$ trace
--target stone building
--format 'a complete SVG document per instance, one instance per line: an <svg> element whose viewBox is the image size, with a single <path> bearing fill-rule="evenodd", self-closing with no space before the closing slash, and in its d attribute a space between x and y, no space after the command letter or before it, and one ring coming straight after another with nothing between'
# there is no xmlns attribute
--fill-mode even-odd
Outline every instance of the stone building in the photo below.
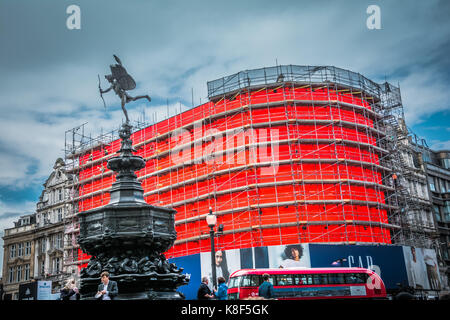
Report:
<svg viewBox="0 0 450 320"><path fill-rule="evenodd" d="M18 300L19 296L19 285L32 282L35 272L35 261L34 257L35 251L34 239L35 223L35 214L21 216L17 222L15 222L13 228L5 229L3 238L4 242L3 280L4 300Z"/></svg>
<svg viewBox="0 0 450 320"><path fill-rule="evenodd" d="M68 191L67 186L72 176L66 174L64 161L59 157L56 161L52 172L44 184L44 188L37 204L36 213L35 248L35 263L36 267L34 273L35 278L39 280L52 281L54 290L57 290L63 281L71 275L64 268L63 260L64 240L64 231L65 227L64 220L69 210L67 205Z"/></svg>
<svg viewBox="0 0 450 320"><path fill-rule="evenodd" d="M432 207L439 235L439 248L438 252L440 256L442 263L440 267L440 273L446 277L444 282L448 290L450 283L450 196L450 151L446 150L440 151L435 151L428 148L422 148L422 160L426 168L429 194L432 202Z"/></svg>

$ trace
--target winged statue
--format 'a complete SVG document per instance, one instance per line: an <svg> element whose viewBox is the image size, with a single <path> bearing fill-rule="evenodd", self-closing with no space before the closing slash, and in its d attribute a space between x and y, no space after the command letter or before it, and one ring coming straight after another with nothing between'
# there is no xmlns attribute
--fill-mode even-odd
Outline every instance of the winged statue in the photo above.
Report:
<svg viewBox="0 0 450 320"><path fill-rule="evenodd" d="M108 92L112 90L120 97L121 101L121 106L123 111L126 118L126 123L130 123L129 122L128 114L124 104L141 99L147 99L150 103L151 99L149 95L142 95L134 97L130 96L127 92L136 88L136 84L133 78L128 74L121 61L116 55L113 55L114 58L118 64L110 65L111 74L105 76L106 80L111 84L109 88L105 90L102 89L100 85L100 75L99 78L99 90L101 98L103 99L103 94Z"/></svg>

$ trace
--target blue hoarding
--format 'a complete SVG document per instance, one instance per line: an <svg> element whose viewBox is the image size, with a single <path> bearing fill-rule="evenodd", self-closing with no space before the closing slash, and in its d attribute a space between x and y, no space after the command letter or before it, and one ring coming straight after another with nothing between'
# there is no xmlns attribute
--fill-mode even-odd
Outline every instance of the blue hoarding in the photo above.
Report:
<svg viewBox="0 0 450 320"><path fill-rule="evenodd" d="M406 271L402 246L387 246L365 245L331 245L309 244L311 267L330 267L334 266L351 267L361 267L371 269L377 272L382 278L387 289L397 288L397 283L408 284L408 277Z"/></svg>
<svg viewBox="0 0 450 320"><path fill-rule="evenodd" d="M200 285L201 281L201 276L200 255L198 254L182 257L173 258L169 259L171 263L175 263L179 267L184 268L183 273L190 275L190 279L189 284L179 287L178 291L185 295L186 299L191 300L197 299L197 290Z"/></svg>

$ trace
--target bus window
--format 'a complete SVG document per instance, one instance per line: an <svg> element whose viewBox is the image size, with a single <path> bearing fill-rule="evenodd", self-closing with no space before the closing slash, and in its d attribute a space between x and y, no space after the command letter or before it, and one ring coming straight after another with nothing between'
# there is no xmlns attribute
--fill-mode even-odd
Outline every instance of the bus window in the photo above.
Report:
<svg viewBox="0 0 450 320"><path fill-rule="evenodd" d="M239 287L239 283L242 278L243 277L232 277L230 280L229 288Z"/></svg>
<svg viewBox="0 0 450 320"><path fill-rule="evenodd" d="M258 275L252 275L251 280L251 284L249 285L259 287L261 285L262 281L262 276Z"/></svg>
<svg viewBox="0 0 450 320"><path fill-rule="evenodd" d="M332 273L334 274L329 274L329 283L332 284L345 284L344 274L336 274Z"/></svg>
<svg viewBox="0 0 450 320"><path fill-rule="evenodd" d="M291 275L277 275L277 284L278 286L293 285L293 279Z"/></svg>
<svg viewBox="0 0 450 320"><path fill-rule="evenodd" d="M319 274L313 274L312 276L313 280L313 284L315 285L319 285L320 283L320 281Z"/></svg>
<svg viewBox="0 0 450 320"><path fill-rule="evenodd" d="M328 275L326 274L321 274L319 275L320 283L321 284L328 284Z"/></svg>
<svg viewBox="0 0 450 320"><path fill-rule="evenodd" d="M312 285L313 283L312 275L308 274L304 275L302 275L302 280L305 285Z"/></svg>
<svg viewBox="0 0 450 320"><path fill-rule="evenodd" d="M294 274L293 276L293 280L295 285L305 285L306 283L306 279L305 275L301 274Z"/></svg>
<svg viewBox="0 0 450 320"><path fill-rule="evenodd" d="M245 287L252 286L251 281L251 277L253 276L249 275L246 275L245 277L244 275L241 283L241 287Z"/></svg>
<svg viewBox="0 0 450 320"><path fill-rule="evenodd" d="M357 284L364 283L366 282L366 278L365 274L361 273L354 273L350 274L346 274L346 283L349 284Z"/></svg>

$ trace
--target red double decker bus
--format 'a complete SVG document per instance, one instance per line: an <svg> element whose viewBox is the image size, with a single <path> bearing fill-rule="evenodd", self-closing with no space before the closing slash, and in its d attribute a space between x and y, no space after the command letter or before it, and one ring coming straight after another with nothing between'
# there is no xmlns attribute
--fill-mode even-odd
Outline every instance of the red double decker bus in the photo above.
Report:
<svg viewBox="0 0 450 320"><path fill-rule="evenodd" d="M233 300L246 299L254 297L258 297L258 289L263 281L262 275L266 273L269 275L269 281L273 284L275 299L285 300L296 299L386 299L386 290L383 281L376 273L371 270L363 268L281 268L279 269L244 269L234 272L230 277L228 285L228 299Z"/></svg>

